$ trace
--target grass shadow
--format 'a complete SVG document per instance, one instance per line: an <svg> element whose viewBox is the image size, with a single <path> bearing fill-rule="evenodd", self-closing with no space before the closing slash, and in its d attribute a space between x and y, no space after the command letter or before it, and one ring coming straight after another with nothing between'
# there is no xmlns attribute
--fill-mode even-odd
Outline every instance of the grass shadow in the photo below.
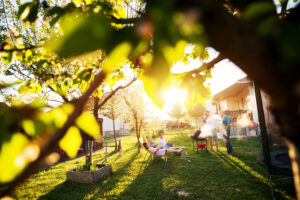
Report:
<svg viewBox="0 0 300 200"><path fill-rule="evenodd" d="M48 193L38 198L39 200L66 199L78 200L82 199L88 194L95 189L96 186L91 184L91 185L80 184L69 182L66 181L61 184L58 185Z"/></svg>
<svg viewBox="0 0 300 200"><path fill-rule="evenodd" d="M180 157L170 154L168 157L168 161L167 163L159 157L155 157L151 159L149 165L146 166L126 188L126 189L117 196L117 199L173 199L176 197L175 193L170 191L166 189L166 185L165 180L171 177L170 176L169 172L176 170L176 161ZM146 163L141 163L144 164Z"/></svg>
<svg viewBox="0 0 300 200"><path fill-rule="evenodd" d="M231 164L234 168L238 169L249 176L253 177L258 181L264 184L265 186L270 187L270 183L268 177L267 179L265 169L261 170L256 170L252 168L240 159L239 158L236 154L232 155L225 154L221 152L217 155L226 162ZM275 193L276 199L293 199L293 196L295 196L295 193L292 181L288 180L288 182L285 182L285 187L279 186L281 185L273 181L272 185ZM269 193L271 196L271 191L269 187Z"/></svg>
<svg viewBox="0 0 300 200"><path fill-rule="evenodd" d="M65 182L65 172L75 167L77 160L59 164L37 174L19 188L16 194L16 199L55 199L145 199L195 199L208 200L212 199L217 200L229 199L233 200L248 199L270 199L271 195L269 187L266 181L265 169L259 166L256 161L256 157L259 152L261 147L259 138L233 139L231 141L234 151L234 155L229 155L222 153L226 151L223 141L219 140L219 147L220 153L201 151L197 153L192 149L192 141L189 137L189 130L184 134L174 134L166 135L167 140L178 146L186 146L187 155L183 154L179 157L172 154L168 155L168 161L166 165L162 159L156 158L151 161L148 166L139 173L139 169L143 163L144 153L137 154L136 137L132 136L122 140L122 155L119 159L117 153L111 152L106 161L112 164L113 168L113 175L103 179L92 185L84 185ZM278 199L295 199L294 193L289 190L278 187L276 182L275 186L282 192L277 195ZM96 155L98 157L104 156L104 151ZM293 188L292 181L285 185ZM85 163L83 157L78 163ZM187 158L185 161L179 158Z"/></svg>
<svg viewBox="0 0 300 200"><path fill-rule="evenodd" d="M118 177L120 177L120 174L124 174L128 168L135 159L137 155L137 153L132 153L131 157L127 161L125 164L114 171L113 169L113 172L112 176L101 179L101 180L94 184L83 184L68 182L66 181L58 185L49 192L46 194L40 197L41 200L48 199L83 199L87 197L92 196L99 191L101 192L110 188L114 188L115 186L119 181Z"/></svg>

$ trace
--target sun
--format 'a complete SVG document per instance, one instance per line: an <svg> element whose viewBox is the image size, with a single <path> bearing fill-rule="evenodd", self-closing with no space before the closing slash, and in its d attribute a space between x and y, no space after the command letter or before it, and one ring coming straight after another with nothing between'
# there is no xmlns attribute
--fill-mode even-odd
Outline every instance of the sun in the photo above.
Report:
<svg viewBox="0 0 300 200"><path fill-rule="evenodd" d="M181 103L183 103L185 98L187 94L187 92L176 87L173 87L168 90L164 92L164 98L166 102L166 104L170 104L178 102Z"/></svg>

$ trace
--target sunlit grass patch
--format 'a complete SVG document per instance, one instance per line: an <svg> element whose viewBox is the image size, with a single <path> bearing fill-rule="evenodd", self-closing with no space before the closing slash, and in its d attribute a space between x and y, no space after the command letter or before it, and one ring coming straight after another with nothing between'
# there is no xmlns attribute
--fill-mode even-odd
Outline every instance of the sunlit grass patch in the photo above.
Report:
<svg viewBox="0 0 300 200"><path fill-rule="evenodd" d="M103 179L97 183L92 185L85 185L66 182L65 172L76 167L76 162L84 163L84 158L80 158L58 164L35 174L25 183L18 187L14 195L18 199L205 199L264 199L270 199L271 195L266 176L265 169L256 163L256 157L260 151L260 138L245 138L240 140L232 139L232 144L235 152L232 156L225 154L226 150L222 140L219 140L220 148L220 153L201 151L197 153L192 151L192 142L189 136L193 130L169 130L164 132L167 140L178 146L186 146L187 155L183 154L179 157L172 154L169 155L167 163L158 158L152 159L149 165L144 168L139 172L144 163L143 160L146 152L137 153L137 141L135 136L122 138L122 154L120 157L118 152L113 152L113 148L108 151L109 156L107 162L112 164L113 172L112 176ZM289 180L281 183L274 183L274 186L277 199L289 199L294 197L293 182ZM104 151L93 154L95 159L104 158ZM190 163L185 160L181 160L181 158L187 158L192 161Z"/></svg>

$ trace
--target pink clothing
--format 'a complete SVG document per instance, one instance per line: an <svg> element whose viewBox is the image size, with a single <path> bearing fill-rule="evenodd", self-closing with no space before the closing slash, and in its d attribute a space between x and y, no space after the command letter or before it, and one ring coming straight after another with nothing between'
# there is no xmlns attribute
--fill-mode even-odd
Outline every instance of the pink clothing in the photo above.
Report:
<svg viewBox="0 0 300 200"><path fill-rule="evenodd" d="M147 149L151 152L157 154L155 155L164 156L166 154L166 150L162 149L159 149L157 152L157 148L150 147Z"/></svg>

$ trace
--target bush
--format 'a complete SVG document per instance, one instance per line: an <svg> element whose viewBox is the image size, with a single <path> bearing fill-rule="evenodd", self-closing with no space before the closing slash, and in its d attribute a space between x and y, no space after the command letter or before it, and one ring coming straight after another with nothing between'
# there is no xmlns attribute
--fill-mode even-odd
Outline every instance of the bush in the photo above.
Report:
<svg viewBox="0 0 300 200"><path fill-rule="evenodd" d="M169 129L174 129L181 128L179 129L185 128L189 128L193 127L188 123L184 122L177 122L169 121L168 123L167 121L166 128Z"/></svg>

